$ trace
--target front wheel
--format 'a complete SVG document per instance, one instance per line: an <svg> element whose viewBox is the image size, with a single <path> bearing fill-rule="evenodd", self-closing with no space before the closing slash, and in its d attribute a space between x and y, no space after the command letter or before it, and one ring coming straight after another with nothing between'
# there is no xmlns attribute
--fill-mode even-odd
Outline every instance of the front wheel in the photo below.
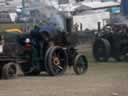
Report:
<svg viewBox="0 0 128 96"><path fill-rule="evenodd" d="M80 54L76 56L75 59L73 67L75 73L78 75L84 74L86 72L88 68L88 62L85 56L81 54Z"/></svg>
<svg viewBox="0 0 128 96"><path fill-rule="evenodd" d="M12 79L16 78L17 74L17 67L15 63L11 62L6 64L5 64L2 69L2 70L1 74L2 72L1 76L2 74L2 79Z"/></svg>

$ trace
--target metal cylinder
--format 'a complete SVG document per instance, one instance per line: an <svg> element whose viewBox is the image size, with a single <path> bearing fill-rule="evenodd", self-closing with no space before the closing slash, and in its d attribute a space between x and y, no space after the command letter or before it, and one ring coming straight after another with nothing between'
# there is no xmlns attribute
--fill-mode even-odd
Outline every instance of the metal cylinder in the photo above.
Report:
<svg viewBox="0 0 128 96"><path fill-rule="evenodd" d="M97 22L98 28L98 32L100 32L101 28L101 22Z"/></svg>

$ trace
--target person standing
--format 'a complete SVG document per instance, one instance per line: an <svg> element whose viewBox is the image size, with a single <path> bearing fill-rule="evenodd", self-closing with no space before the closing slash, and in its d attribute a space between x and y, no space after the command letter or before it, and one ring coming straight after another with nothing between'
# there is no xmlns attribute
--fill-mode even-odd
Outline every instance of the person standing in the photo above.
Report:
<svg viewBox="0 0 128 96"><path fill-rule="evenodd" d="M80 25L80 31L83 31L83 26L81 22Z"/></svg>

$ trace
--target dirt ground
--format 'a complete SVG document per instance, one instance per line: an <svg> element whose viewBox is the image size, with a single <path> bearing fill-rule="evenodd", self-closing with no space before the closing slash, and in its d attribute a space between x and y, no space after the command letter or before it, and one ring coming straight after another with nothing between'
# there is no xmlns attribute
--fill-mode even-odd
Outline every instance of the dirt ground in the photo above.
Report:
<svg viewBox="0 0 128 96"><path fill-rule="evenodd" d="M118 63L120 62L111 61L107 63L97 63L93 60L90 52L91 50L90 49L83 52L87 55L89 62L89 68L87 73L83 75L79 76L75 75L71 69L68 69L66 73L64 75L55 77L50 77L45 74L39 75L41 76L31 77L18 77L17 79L11 80L0 80L0 96L128 96L128 63L122 62Z"/></svg>

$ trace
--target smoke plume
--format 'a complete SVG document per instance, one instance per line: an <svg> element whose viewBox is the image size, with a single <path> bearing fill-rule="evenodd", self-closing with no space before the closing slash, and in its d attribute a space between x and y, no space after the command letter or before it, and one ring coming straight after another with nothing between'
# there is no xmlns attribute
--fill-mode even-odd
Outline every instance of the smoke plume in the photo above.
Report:
<svg viewBox="0 0 128 96"><path fill-rule="evenodd" d="M52 0L37 0L39 1L33 0L33 3L31 7L35 7L39 12L40 15L33 17L36 19L38 20L36 21L44 22L48 24L51 23L49 24L54 24L56 28L60 30L60 31L64 30L64 20L63 16L59 13L57 9L55 9L54 4L53 5ZM35 3L37 4L35 5L34 6ZM36 6L38 5L38 7ZM38 4L37 3L38 2Z"/></svg>

